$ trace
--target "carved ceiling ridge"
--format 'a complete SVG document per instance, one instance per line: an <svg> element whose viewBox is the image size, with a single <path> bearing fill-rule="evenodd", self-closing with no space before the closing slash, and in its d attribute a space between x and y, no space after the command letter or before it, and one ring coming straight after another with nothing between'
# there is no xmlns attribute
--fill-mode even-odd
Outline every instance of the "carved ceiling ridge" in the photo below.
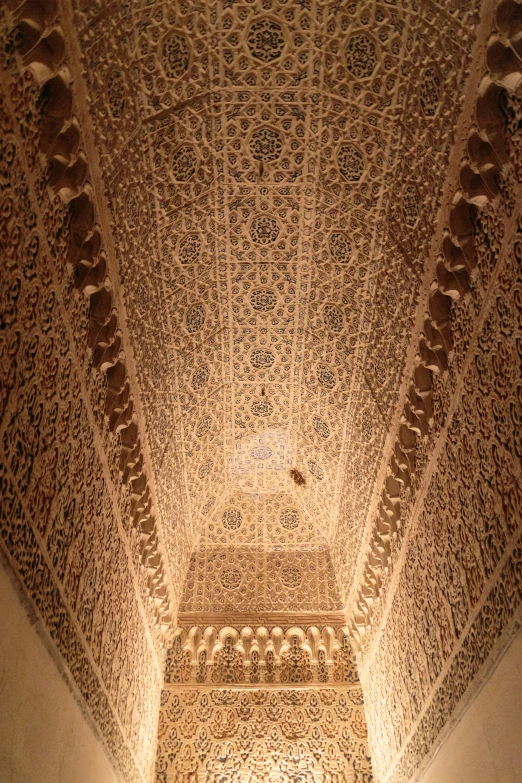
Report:
<svg viewBox="0 0 522 783"><path fill-rule="evenodd" d="M326 612L320 613L316 611L308 612L299 611L293 612L284 611L278 612L247 612L243 613L235 611L232 613L178 612L176 627L185 628L195 626L201 627L210 626L252 626L263 625L270 628L277 626L290 627L295 625L300 626L309 626L314 625L319 627L332 626L337 629L345 625L346 619L344 612Z"/></svg>
<svg viewBox="0 0 522 783"><path fill-rule="evenodd" d="M112 469L129 492L128 525L139 533L139 555L150 598L159 623L169 626L173 612L163 556L159 542L153 505L128 373L116 298L110 275L93 193L90 170L79 120L75 108L75 87L71 73L67 46L56 2L52 0L40 0L34 3L9 0L7 4L12 20L11 40L7 43L9 54L15 54L20 72L30 72L39 88L42 107L38 146L38 153L47 172L47 186L62 203L68 206L70 214L69 234L61 240L67 243L67 266L76 296L89 299L89 311L85 337L90 353L92 372L104 375L104 426L117 440Z"/></svg>
<svg viewBox="0 0 522 783"><path fill-rule="evenodd" d="M426 316L418 348L417 361L386 479L359 590L350 623L356 649L365 647L367 633L373 624L376 604L379 600L383 576L394 559L396 542L403 540L401 507L404 497L418 485L416 451L430 436L435 423L433 416L433 395L434 377L447 373L455 350L452 334L452 322L458 302L467 297L476 274L477 261L474 241L477 215L487 204L494 209L503 183L510 175L508 115L503 107L507 91L513 91L522 81L522 60L518 48L518 35L522 20L522 4L506 0L499 4L496 14L496 27L489 38L485 58L488 68L478 87L474 111L474 122L469 132L466 153L459 172L460 186L454 196L447 218L447 225L434 281L431 287Z"/></svg>

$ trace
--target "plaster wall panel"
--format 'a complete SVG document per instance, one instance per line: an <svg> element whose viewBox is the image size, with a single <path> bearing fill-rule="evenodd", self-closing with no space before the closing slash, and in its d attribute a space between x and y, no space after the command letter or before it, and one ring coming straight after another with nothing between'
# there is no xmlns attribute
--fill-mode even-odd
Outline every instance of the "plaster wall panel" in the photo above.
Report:
<svg viewBox="0 0 522 783"><path fill-rule="evenodd" d="M4 783L116 783L121 780L116 774L101 743L92 730L68 686L60 674L44 643L31 622L5 569L0 566L0 597L2 609L0 613L0 780Z"/></svg>
<svg viewBox="0 0 522 783"><path fill-rule="evenodd" d="M518 783L522 777L522 631L517 635L491 675L450 734L425 772L419 779L419 783L437 783L443 779L446 783Z"/></svg>

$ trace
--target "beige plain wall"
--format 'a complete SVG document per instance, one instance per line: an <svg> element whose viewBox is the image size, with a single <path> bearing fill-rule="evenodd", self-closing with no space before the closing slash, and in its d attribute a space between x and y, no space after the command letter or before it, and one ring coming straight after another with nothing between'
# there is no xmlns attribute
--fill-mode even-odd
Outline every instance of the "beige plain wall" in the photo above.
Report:
<svg viewBox="0 0 522 783"><path fill-rule="evenodd" d="M439 750L437 754L419 781L423 783L522 783L522 631L519 631L493 672Z"/></svg>
<svg viewBox="0 0 522 783"><path fill-rule="evenodd" d="M118 780L100 743L96 738L41 640L32 626L5 569L0 566L0 783L116 783Z"/></svg>

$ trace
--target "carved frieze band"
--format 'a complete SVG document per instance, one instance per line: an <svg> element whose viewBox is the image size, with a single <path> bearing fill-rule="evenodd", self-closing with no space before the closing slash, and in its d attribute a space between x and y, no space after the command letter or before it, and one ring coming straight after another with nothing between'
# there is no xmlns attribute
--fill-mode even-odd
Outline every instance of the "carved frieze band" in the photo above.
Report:
<svg viewBox="0 0 522 783"><path fill-rule="evenodd" d="M358 682L355 660L346 629L327 626L320 629L316 626L283 628L279 626L267 627L195 626L191 628L178 628L167 656L165 683L170 684L290 684L333 683L338 684Z"/></svg>

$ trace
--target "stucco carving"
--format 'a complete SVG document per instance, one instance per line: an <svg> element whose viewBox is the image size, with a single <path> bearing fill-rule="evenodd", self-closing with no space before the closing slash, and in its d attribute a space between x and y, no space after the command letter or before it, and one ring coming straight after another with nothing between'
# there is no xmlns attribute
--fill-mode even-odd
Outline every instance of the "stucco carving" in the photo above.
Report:
<svg viewBox="0 0 522 783"><path fill-rule="evenodd" d="M185 688L180 692L170 689L163 692L159 731L159 743L156 776L158 783L201 780L211 783L222 780L253 783L282 783L295 780L312 783L319 779L329 783L370 783L372 777L369 763L362 694L358 685L341 692L327 686L316 690L307 689L243 690L239 689L203 690Z"/></svg>
<svg viewBox="0 0 522 783"><path fill-rule="evenodd" d="M167 655L165 683L250 683L275 685L294 683L324 683L337 684L356 683L358 679L354 656L346 629L330 626L319 628L315 626L298 627L264 626L253 627L247 626L238 627L220 626L177 628ZM205 667L200 667L204 656Z"/></svg>

